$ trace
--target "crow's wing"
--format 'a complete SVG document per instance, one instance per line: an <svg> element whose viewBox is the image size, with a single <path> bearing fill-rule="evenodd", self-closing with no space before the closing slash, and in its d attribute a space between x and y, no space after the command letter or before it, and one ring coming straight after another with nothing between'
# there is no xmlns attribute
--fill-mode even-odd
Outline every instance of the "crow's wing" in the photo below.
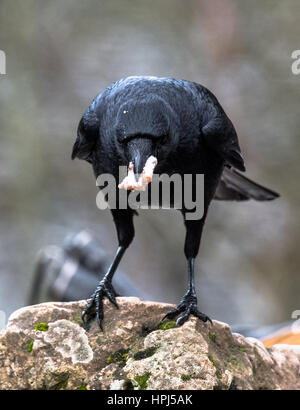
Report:
<svg viewBox="0 0 300 410"><path fill-rule="evenodd" d="M79 123L77 131L77 138L73 147L72 154L72 160L76 157L87 161L92 163L92 154L96 144L97 139L99 136L100 121L96 111L101 95L100 93L93 101L87 110L82 117Z"/></svg>
<svg viewBox="0 0 300 410"><path fill-rule="evenodd" d="M274 199L280 196L279 194L250 180L235 170L231 168L231 169L225 167L215 194L214 199L221 200L233 200L240 201L252 199L259 201L265 201Z"/></svg>
<svg viewBox="0 0 300 410"><path fill-rule="evenodd" d="M223 112L218 115L213 117L202 129L202 134L205 142L209 147L220 155L224 160L226 165L234 167L243 172L247 169L245 169L244 161L239 145L237 135L233 125L229 119L224 112Z"/></svg>
<svg viewBox="0 0 300 410"><path fill-rule="evenodd" d="M206 145L219 154L223 158L226 165L232 166L237 169L244 172L245 168L243 157L240 148L236 131L231 121L228 117L217 99L213 93L203 86L197 83L193 83L197 91L198 96L199 112L202 124L201 132L201 136Z"/></svg>

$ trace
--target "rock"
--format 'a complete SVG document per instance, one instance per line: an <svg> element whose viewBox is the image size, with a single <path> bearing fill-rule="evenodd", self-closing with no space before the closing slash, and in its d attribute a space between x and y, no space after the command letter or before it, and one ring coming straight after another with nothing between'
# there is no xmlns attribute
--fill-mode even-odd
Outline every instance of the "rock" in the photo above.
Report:
<svg viewBox="0 0 300 410"><path fill-rule="evenodd" d="M11 315L6 329L0 335L0 389L201 389L300 389L300 353L299 346L278 345L266 350L260 341L231 333L229 325L216 321L211 324L192 318L180 328L174 328L174 322L168 322L159 330L157 326L163 316L173 305L143 301L137 298L118 298L120 310L116 310L109 302L105 301L104 333L100 331L96 322L84 325L81 320L81 313L86 301L63 303L47 303L26 307L18 310Z"/></svg>

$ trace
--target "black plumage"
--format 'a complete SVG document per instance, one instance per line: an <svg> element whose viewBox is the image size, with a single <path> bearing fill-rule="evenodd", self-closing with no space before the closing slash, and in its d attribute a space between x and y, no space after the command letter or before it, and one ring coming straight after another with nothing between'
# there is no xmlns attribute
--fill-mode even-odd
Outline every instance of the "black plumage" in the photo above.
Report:
<svg viewBox="0 0 300 410"><path fill-rule="evenodd" d="M174 318L182 314L177 320L177 325L184 323L192 313L204 321L210 320L206 315L198 311L196 294L194 284L194 260L198 253L203 227L210 202L213 198L221 200L270 200L276 198L278 194L253 182L239 173L237 170L244 172L245 168L235 128L216 98L208 89L196 83L168 78L144 77L129 77L118 81L107 88L95 98L79 123L77 139L73 148L72 158L78 157L91 163L96 177L106 172L119 178L119 166L124 166L133 160L136 174L141 173L147 159L151 154L159 160L155 172L159 174L204 174L204 213L202 219L189 221L186 217L187 209L182 208L186 232L184 251L188 262L189 283L187 291L177 307L167 314L165 318ZM102 327L103 313L102 301L105 296L117 307L114 290L111 283L113 275L125 251L130 244L134 236L133 218L135 211L131 209L120 209L111 209L117 231L119 244L115 258L106 275L94 292L83 313L84 318L96 314L100 327Z"/></svg>

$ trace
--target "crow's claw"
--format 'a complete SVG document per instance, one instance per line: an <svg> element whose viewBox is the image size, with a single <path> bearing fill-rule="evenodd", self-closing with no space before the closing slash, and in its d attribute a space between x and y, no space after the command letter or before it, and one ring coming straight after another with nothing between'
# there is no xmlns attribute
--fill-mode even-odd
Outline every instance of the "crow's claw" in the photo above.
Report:
<svg viewBox="0 0 300 410"><path fill-rule="evenodd" d="M103 330L102 322L104 317L103 306L103 300L105 295L113 305L118 308L115 295L117 295L112 285L109 281L102 280L99 284L94 292L89 299L87 304L82 313L82 321L88 321L96 316L97 321L101 330Z"/></svg>
<svg viewBox="0 0 300 410"><path fill-rule="evenodd" d="M166 319L173 319L177 316L182 312L184 311L185 307L180 303L177 307L166 313L162 320L163 322Z"/></svg>
<svg viewBox="0 0 300 410"><path fill-rule="evenodd" d="M187 292L177 306L166 314L163 318L162 321L166 319L173 319L181 313L184 313L177 319L176 324L176 328L182 325L189 319L190 315L192 315L198 318L204 322L208 321L212 324L211 319L206 315L198 310L197 305L197 300L196 295L189 292Z"/></svg>
<svg viewBox="0 0 300 410"><path fill-rule="evenodd" d="M198 312L197 305L189 305L184 312L184 314L177 319L176 323L176 327L178 327L182 325L188 320L190 315L192 315L198 318L204 322L205 322L209 321L212 325L212 320L206 315L199 311Z"/></svg>

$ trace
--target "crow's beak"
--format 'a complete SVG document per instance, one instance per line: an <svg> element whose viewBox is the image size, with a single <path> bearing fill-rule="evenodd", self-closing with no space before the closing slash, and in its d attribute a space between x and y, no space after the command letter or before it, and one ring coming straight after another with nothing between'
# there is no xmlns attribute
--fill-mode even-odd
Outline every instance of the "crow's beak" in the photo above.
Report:
<svg viewBox="0 0 300 410"><path fill-rule="evenodd" d="M138 181L139 177L142 172L143 168L143 164L141 160L141 156L139 152L138 151L133 159L134 172L136 180Z"/></svg>
<svg viewBox="0 0 300 410"><path fill-rule="evenodd" d="M152 155L152 140L149 138L132 138L128 143L128 162L133 162L134 168L135 177L138 182L139 177L142 172L144 167L147 160Z"/></svg>

